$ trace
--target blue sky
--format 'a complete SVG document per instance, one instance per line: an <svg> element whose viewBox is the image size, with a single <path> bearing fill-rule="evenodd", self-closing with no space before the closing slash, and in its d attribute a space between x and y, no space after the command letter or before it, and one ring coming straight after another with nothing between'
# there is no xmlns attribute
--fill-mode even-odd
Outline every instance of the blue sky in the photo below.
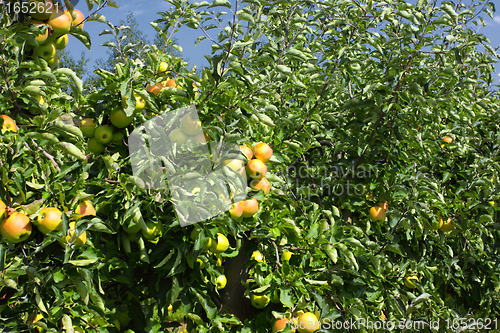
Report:
<svg viewBox="0 0 500 333"><path fill-rule="evenodd" d="M122 20L125 20L128 13L132 12L139 24L140 30L147 35L150 42L154 40L155 31L149 23L159 18L158 12L163 12L168 11L171 5L163 0L115 0L121 8L119 9L108 7L98 12L106 16L106 19L116 25ZM91 59L87 70L93 70L93 62L100 58L107 59L106 47L100 46L102 43L110 40L110 35L99 36L100 31L109 27L105 24L94 21L90 21L85 23L84 29L89 33L92 39L92 48L89 52L83 45L71 35L68 48L75 59L79 59L81 51L85 51L87 58ZM179 44L183 49L183 57L190 63L190 67L195 64L199 69L208 65L208 61L203 56L211 54L211 44L208 40L204 40L195 47L194 43L197 38L203 34L201 31L183 27L175 36ZM488 17L484 17L487 24L485 28L476 28L478 32L482 33L490 40L493 48L500 46L500 8L499 12L495 13L494 20ZM89 13L85 0L80 0L76 8L80 10L88 17ZM496 68L497 76L500 72L500 64L497 63ZM500 78L495 75L494 82L498 84ZM216 34L216 29L209 31L214 37ZM234 4L234 0L230 1Z"/></svg>

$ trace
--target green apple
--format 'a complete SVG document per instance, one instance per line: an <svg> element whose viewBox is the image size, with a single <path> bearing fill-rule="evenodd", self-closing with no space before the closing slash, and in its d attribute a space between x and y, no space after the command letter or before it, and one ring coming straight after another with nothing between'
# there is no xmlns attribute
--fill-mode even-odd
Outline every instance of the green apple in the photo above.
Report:
<svg viewBox="0 0 500 333"><path fill-rule="evenodd" d="M107 144L111 142L113 135L113 128L110 126L100 126L95 129L95 131L94 136L97 141L98 142L102 144Z"/></svg>
<svg viewBox="0 0 500 333"><path fill-rule="evenodd" d="M61 50L65 48L67 46L68 42L69 39L68 34L65 34L55 39L55 40L53 43L55 47L57 50Z"/></svg>
<svg viewBox="0 0 500 333"><path fill-rule="evenodd" d="M121 131L113 134L112 142L116 145L123 145L123 141L125 137L125 133L122 131Z"/></svg>
<svg viewBox="0 0 500 333"><path fill-rule="evenodd" d="M173 130L172 130L169 135L169 138L172 143L175 142L179 145L185 144L187 140L187 136L181 129L177 128Z"/></svg>
<svg viewBox="0 0 500 333"><path fill-rule="evenodd" d="M92 118L84 118L80 123L80 129L82 133L84 136L85 137L91 138L94 137L95 130L96 128L96 124Z"/></svg>
<svg viewBox="0 0 500 333"><path fill-rule="evenodd" d="M255 307L259 309L261 309L265 307L269 304L270 300L270 299L268 296L264 295L260 296L253 294L250 295L251 304Z"/></svg>
<svg viewBox="0 0 500 333"><path fill-rule="evenodd" d="M38 46L34 48L33 53L35 56L40 57L48 61L56 56L56 49L53 43L48 43L50 44L46 44Z"/></svg>
<svg viewBox="0 0 500 333"><path fill-rule="evenodd" d="M99 142L98 142L96 138L90 138L88 142L88 148L89 152L93 153L94 155L98 155L105 151L105 146Z"/></svg>
<svg viewBox="0 0 500 333"><path fill-rule="evenodd" d="M159 72L162 73L166 72L166 71L168 68L168 64L165 62L161 62L159 66Z"/></svg>
<svg viewBox="0 0 500 333"><path fill-rule="evenodd" d="M132 226L129 226L128 224L126 225L122 225L123 230L127 233L130 234L135 234L141 230L141 228L139 224L136 224Z"/></svg>
<svg viewBox="0 0 500 333"><path fill-rule="evenodd" d="M118 128L124 128L131 124L132 120L133 120L133 116L127 116L125 112L121 109L116 109L111 112L110 116L110 120L113 125Z"/></svg>
<svg viewBox="0 0 500 333"><path fill-rule="evenodd" d="M58 57L56 52L56 55L52 58L48 60L47 61L48 66L52 68L56 67L55 66L58 62Z"/></svg>
<svg viewBox="0 0 500 333"><path fill-rule="evenodd" d="M216 288L220 290L221 289L222 289L226 286L227 282L227 277L226 279L225 275L221 275L217 277L216 282Z"/></svg>
<svg viewBox="0 0 500 333"><path fill-rule="evenodd" d="M157 238L157 237L161 237L163 230L163 224L161 223L156 223L149 221L147 222L146 223L147 229L141 229L141 231L144 237L149 240L153 240Z"/></svg>

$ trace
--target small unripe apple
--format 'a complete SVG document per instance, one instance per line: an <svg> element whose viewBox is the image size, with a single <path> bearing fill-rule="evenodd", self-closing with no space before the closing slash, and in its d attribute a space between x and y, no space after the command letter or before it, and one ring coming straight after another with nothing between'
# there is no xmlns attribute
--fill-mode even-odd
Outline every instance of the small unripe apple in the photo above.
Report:
<svg viewBox="0 0 500 333"><path fill-rule="evenodd" d="M112 141L113 132L113 128L109 126L100 126L95 129L94 136L97 141L98 142L102 144L107 144Z"/></svg>
<svg viewBox="0 0 500 333"><path fill-rule="evenodd" d="M118 132L115 132L113 135L112 142L116 145L123 145L123 141L125 137L125 133L122 131Z"/></svg>
<svg viewBox="0 0 500 333"><path fill-rule="evenodd" d="M133 115L129 116L121 109L116 109L111 112L110 117L110 121L115 127L120 128L124 128L131 124L133 120Z"/></svg>
<svg viewBox="0 0 500 333"><path fill-rule="evenodd" d="M81 121L79 126L81 131L84 136L85 137L89 138L93 138L94 136L95 131L96 127L96 124L92 118L86 118Z"/></svg>
<svg viewBox="0 0 500 333"><path fill-rule="evenodd" d="M98 141L95 137L93 137L89 139L87 144L88 150L91 153L95 155L99 155L105 151L105 146Z"/></svg>
<svg viewBox="0 0 500 333"><path fill-rule="evenodd" d="M221 275L217 277L216 282L216 287L218 290L222 289L226 286L227 282L227 279L225 275Z"/></svg>
<svg viewBox="0 0 500 333"><path fill-rule="evenodd" d="M186 134L179 128L176 128L169 133L169 139L172 143L176 142L178 146L186 143L188 138Z"/></svg>
<svg viewBox="0 0 500 333"><path fill-rule="evenodd" d="M168 68L168 64L165 62L161 62L159 66L159 72L161 73L166 72L166 71Z"/></svg>
<svg viewBox="0 0 500 333"><path fill-rule="evenodd" d="M55 47L57 50L61 50L65 48L67 46L69 39L68 34L65 34L55 39L53 43Z"/></svg>

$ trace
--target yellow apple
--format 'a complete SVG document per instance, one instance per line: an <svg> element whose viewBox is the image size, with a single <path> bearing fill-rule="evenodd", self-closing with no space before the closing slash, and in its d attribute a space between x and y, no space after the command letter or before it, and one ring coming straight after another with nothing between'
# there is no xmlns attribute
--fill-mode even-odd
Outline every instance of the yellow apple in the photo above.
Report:
<svg viewBox="0 0 500 333"><path fill-rule="evenodd" d="M85 201L79 203L75 210L76 217L77 219L83 216L94 216L96 215L96 211L92 204L89 200L85 200Z"/></svg>
<svg viewBox="0 0 500 333"><path fill-rule="evenodd" d="M444 222L441 227L438 229L440 230L444 232L450 233L448 232L450 232L454 229L454 225L450 216L445 224ZM441 221L443 221L442 218Z"/></svg>
<svg viewBox="0 0 500 333"><path fill-rule="evenodd" d="M6 115L1 115L0 117L3 118L3 123L1 132L3 134L7 131L17 132L18 130L17 126L14 120L10 117Z"/></svg>
<svg viewBox="0 0 500 333"><path fill-rule="evenodd" d="M68 235L63 239L65 243L69 244L73 244L74 246L79 247L85 244L87 239L86 231L83 231L77 238L76 229L76 222L70 222L69 225Z"/></svg>
<svg viewBox="0 0 500 333"><path fill-rule="evenodd" d="M272 327L272 333L274 333L281 332L286 326L289 323L289 319L285 318L281 319L280 319L275 322Z"/></svg>
<svg viewBox="0 0 500 333"><path fill-rule="evenodd" d="M229 211L230 214L232 218L236 219L242 216L243 210L242 206L241 206L240 202L235 202L237 203L233 203L232 207Z"/></svg>
<svg viewBox="0 0 500 333"><path fill-rule="evenodd" d="M33 25L39 28L43 28L46 27L45 33L38 34L36 38L35 36L35 39L39 45L43 44L46 40L48 38L49 32L49 28L52 28L47 24L43 22L39 21L32 20L34 21L30 21L29 24Z"/></svg>
<svg viewBox="0 0 500 333"><path fill-rule="evenodd" d="M252 198L251 199L245 200L240 202L243 211L242 216L245 217L251 217L255 215L258 212L259 208L259 204L257 200L258 199Z"/></svg>
<svg viewBox="0 0 500 333"><path fill-rule="evenodd" d="M186 114L183 118L182 117L180 129L187 135L194 136L201 132L202 131L202 127L201 122L198 118L195 112Z"/></svg>
<svg viewBox="0 0 500 333"><path fill-rule="evenodd" d="M443 139L443 141L447 143L450 143L454 140L449 136L445 136Z"/></svg>
<svg viewBox="0 0 500 333"><path fill-rule="evenodd" d="M142 96L136 93L134 93L134 97L136 102L135 107L135 112L139 112L143 110L145 108L146 102ZM124 96L122 100L122 107L126 109L127 105L128 96Z"/></svg>
<svg viewBox="0 0 500 333"><path fill-rule="evenodd" d="M160 83L153 85L149 85L149 84L146 86L146 90L149 92L154 93L152 94L156 95L165 87L161 84Z"/></svg>
<svg viewBox="0 0 500 333"><path fill-rule="evenodd" d="M297 331L300 333L312 333L319 329L320 327L320 322L315 314L311 312L306 312L298 317L298 324Z"/></svg>
<svg viewBox="0 0 500 333"><path fill-rule="evenodd" d="M250 178L259 180L263 178L267 173L267 168L266 164L262 161L258 159L253 159L248 162L246 166L246 170L247 174Z"/></svg>
<svg viewBox="0 0 500 333"><path fill-rule="evenodd" d="M282 254L282 260L287 261L289 261L291 258L293 254L293 253L287 250L285 250Z"/></svg>
<svg viewBox="0 0 500 333"><path fill-rule="evenodd" d="M251 260L254 260L258 262L263 262L264 260L264 256L259 252L261 251L253 251L252 255L251 256Z"/></svg>
<svg viewBox="0 0 500 333"><path fill-rule="evenodd" d="M229 242L226 236L220 233L217 233L217 241L212 242L211 246L209 247L210 251L211 251L217 254L221 253L225 251L229 248Z"/></svg>
<svg viewBox="0 0 500 333"><path fill-rule="evenodd" d="M222 289L226 286L227 282L227 279L225 275L221 275L217 277L216 282L216 287L218 290Z"/></svg>
<svg viewBox="0 0 500 333"><path fill-rule="evenodd" d="M58 37L68 33L70 30L73 20L71 16L68 12L61 11L60 9L54 9L49 18L47 22L52 28L52 36L57 38Z"/></svg>
<svg viewBox="0 0 500 333"><path fill-rule="evenodd" d="M3 220L6 210L6 206L4 202L1 199L0 202L0 221Z"/></svg>
<svg viewBox="0 0 500 333"><path fill-rule="evenodd" d="M272 148L266 143L263 142L258 144L254 147L255 158L261 160L262 162L266 162L269 161L272 156L273 152Z"/></svg>
<svg viewBox="0 0 500 333"><path fill-rule="evenodd" d="M38 230L44 234L46 234L54 230L62 230L62 212L58 208L54 207L48 207L41 210L40 209L39 216L37 219L37 226Z"/></svg>
<svg viewBox="0 0 500 333"><path fill-rule="evenodd" d="M253 294L251 294L250 297L251 303L255 308L260 309L264 308L269 304L270 300L270 299L268 296L264 295L260 296Z"/></svg>
<svg viewBox="0 0 500 333"><path fill-rule="evenodd" d="M167 63L162 61L159 66L159 72L161 73L166 72L167 68L168 70L168 65Z"/></svg>
<svg viewBox="0 0 500 333"><path fill-rule="evenodd" d="M255 190L257 191L261 189L264 191L264 194L268 194L270 192L271 186L271 185L267 179L268 178L263 177L263 178L259 180L255 179L250 182L250 187Z"/></svg>
<svg viewBox="0 0 500 333"><path fill-rule="evenodd" d="M239 145L240 148L243 154L250 160L253 158L254 153L252 149L244 145Z"/></svg>
<svg viewBox="0 0 500 333"><path fill-rule="evenodd" d="M369 212L370 214L371 219L375 221L384 221L386 217L386 210L379 206L373 206L375 207L371 207Z"/></svg>
<svg viewBox="0 0 500 333"><path fill-rule="evenodd" d="M30 221L28 217L22 212L14 212L0 223L0 231L4 239L12 243L18 243L23 241L27 239L31 234L32 230L32 226Z"/></svg>
<svg viewBox="0 0 500 333"><path fill-rule="evenodd" d="M73 25L83 29L85 16L80 10L74 8L72 18L73 16Z"/></svg>

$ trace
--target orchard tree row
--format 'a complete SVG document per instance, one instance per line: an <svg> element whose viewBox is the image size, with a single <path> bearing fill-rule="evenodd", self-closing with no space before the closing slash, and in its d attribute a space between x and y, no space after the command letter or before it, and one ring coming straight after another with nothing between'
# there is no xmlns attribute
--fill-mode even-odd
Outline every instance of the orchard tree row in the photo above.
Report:
<svg viewBox="0 0 500 333"><path fill-rule="evenodd" d="M0 28L0 129L0 324L6 332L42 331L47 332L376 332L393 325L423 323L423 332L449 332L500 329L500 223L498 219L500 122L498 85L494 84L494 66L499 57L489 40L477 31L494 12L494 3L482 0L471 3L423 0L412 3L401 0L202 1L166 0L172 7L152 24L163 44L135 44L123 36L128 27L111 24L99 11L107 5L117 7L113 1L86 0L91 16L85 18L68 0L57 9L53 1L33 0L35 11L21 12L23 0L3 4ZM82 80L73 69L58 67L55 50L64 48L70 33L90 49L90 36L82 28L89 21L103 22L112 41L104 43L118 59L111 68L97 68L93 89L84 89ZM195 29L201 34L196 43L212 43L212 53L206 55L209 65L201 70L189 65L175 39L181 29Z"/></svg>

